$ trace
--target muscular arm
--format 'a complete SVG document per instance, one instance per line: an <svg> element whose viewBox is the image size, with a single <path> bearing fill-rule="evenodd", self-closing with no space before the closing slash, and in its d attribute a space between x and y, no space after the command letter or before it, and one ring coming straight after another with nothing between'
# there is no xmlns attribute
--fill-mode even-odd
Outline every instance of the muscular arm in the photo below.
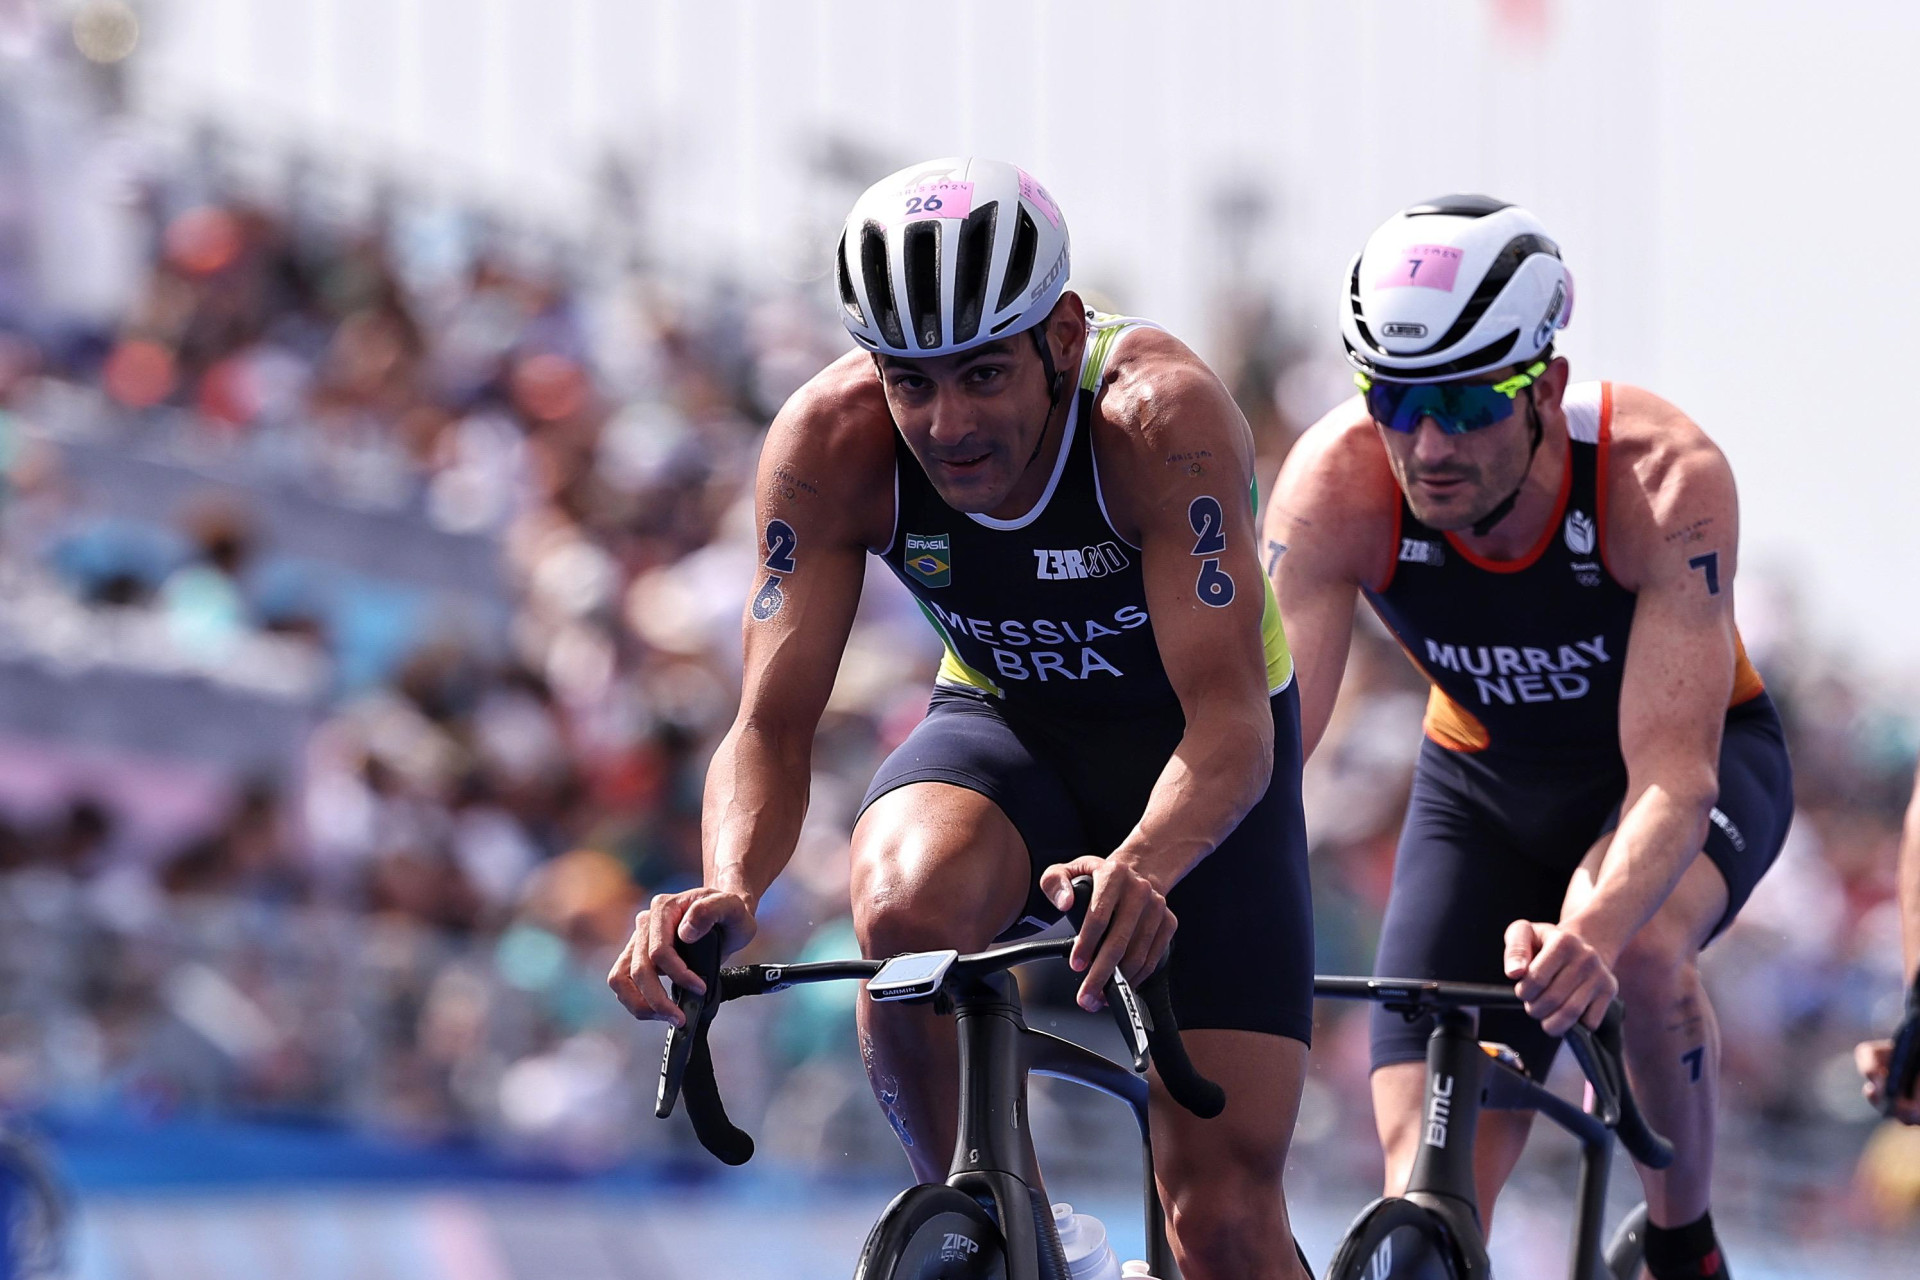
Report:
<svg viewBox="0 0 1920 1280"><path fill-rule="evenodd" d="M1083 1008L1097 1008L1105 980L1117 967L1136 981L1152 970L1171 944L1175 923L1164 896L1227 836L1268 788L1273 764L1273 729L1261 628L1266 596L1255 551L1250 489L1253 449L1248 425L1218 380L1186 347L1168 335L1150 331L1129 338L1094 425L1106 500L1116 530L1140 548L1146 599L1160 656L1184 713L1185 731L1152 788L1142 818L1109 857L1087 856L1046 869L1041 886L1063 908L1070 901L1069 878L1084 873L1095 877L1094 895L1071 960L1085 975L1078 995Z"/></svg>
<svg viewBox="0 0 1920 1280"><path fill-rule="evenodd" d="M1629 779L1620 824L1599 868L1594 894L1561 924L1585 939L1611 966L1634 933L1653 916L1703 845L1717 792L1720 739L1735 666L1733 584L1737 562L1738 516L1734 479L1724 458L1697 428L1681 419L1663 438L1676 441L1629 459L1634 483L1615 473L1615 529L1619 536L1609 545L1615 574L1638 594L1620 696L1620 741ZM1623 392L1650 402L1641 412L1679 417L1677 411L1643 392Z"/></svg>
<svg viewBox="0 0 1920 1280"><path fill-rule="evenodd" d="M1249 497L1252 461L1251 431L1223 386L1185 347L1166 334L1146 333L1133 340L1106 409L1124 422L1117 447L1101 454L1115 515L1140 547L1145 587L1156 643L1186 718L1186 730L1152 790L1144 814L1116 854L1136 861L1163 894L1226 837L1265 791L1272 771L1273 742L1261 624L1265 601Z"/></svg>
<svg viewBox="0 0 1920 1280"><path fill-rule="evenodd" d="M1310 756L1328 727L1350 647L1357 592L1363 583L1378 582L1391 559L1391 514L1398 500L1393 480L1357 398L1335 409L1304 435L1283 464L1266 512L1262 548L1291 648L1300 689L1304 753Z"/></svg>
<svg viewBox="0 0 1920 1280"><path fill-rule="evenodd" d="M884 542L886 530L872 528L873 493L886 491L891 436L881 435L878 450L836 418L861 411L859 400L832 386L820 391L803 390L775 419L763 450L756 483L755 526L763 555L743 624L744 666L740 709L708 770L702 814L703 860L706 885L737 893L754 906L791 856L808 804L813 734L832 688L858 603L867 546Z"/></svg>
<svg viewBox="0 0 1920 1280"><path fill-rule="evenodd" d="M877 385L862 362L842 360L799 391L775 419L763 450L756 482L756 531L761 559L744 621L744 678L739 713L708 768L702 818L704 884L697 889L657 897L638 916L634 935L608 977L616 994L636 1017L682 1020L659 983L662 976L698 990L701 982L677 955L674 941L694 941L715 927L725 929L729 951L745 944L753 935L753 910L790 858L808 806L813 735L835 679L860 595L867 546L885 542L892 504L872 501L875 493L890 493L891 437Z"/></svg>

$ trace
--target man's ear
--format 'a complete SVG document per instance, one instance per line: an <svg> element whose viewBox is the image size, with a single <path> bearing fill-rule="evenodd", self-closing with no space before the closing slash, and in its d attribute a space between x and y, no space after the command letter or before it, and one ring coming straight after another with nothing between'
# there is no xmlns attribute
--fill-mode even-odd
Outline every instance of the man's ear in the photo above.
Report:
<svg viewBox="0 0 1920 1280"><path fill-rule="evenodd" d="M1064 370L1070 367L1069 360L1075 344L1086 332L1086 311L1084 302L1073 290L1066 290L1055 303L1044 322L1046 336L1053 353L1056 367Z"/></svg>
<svg viewBox="0 0 1920 1280"><path fill-rule="evenodd" d="M1569 383L1570 373L1570 364L1564 356L1554 356L1536 384L1551 395L1553 402L1557 405L1561 400Z"/></svg>

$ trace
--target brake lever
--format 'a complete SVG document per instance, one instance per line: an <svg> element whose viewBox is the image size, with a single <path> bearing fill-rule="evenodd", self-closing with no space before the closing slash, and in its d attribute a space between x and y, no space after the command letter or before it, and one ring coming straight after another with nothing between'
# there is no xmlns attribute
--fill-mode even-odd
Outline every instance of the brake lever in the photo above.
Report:
<svg viewBox="0 0 1920 1280"><path fill-rule="evenodd" d="M704 993L681 987L677 982L670 984L670 994L683 1015L683 1024L670 1030L663 1053L656 1097L655 1117L664 1119L670 1116L679 1097L689 1061L721 1001L720 974L724 934L718 927L693 943L675 942L675 949L705 984Z"/></svg>
<svg viewBox="0 0 1920 1280"><path fill-rule="evenodd" d="M1103 987L1103 999L1131 1055L1135 1074L1144 1074L1150 1061L1150 1039L1137 995L1130 983L1116 969ZM1082 875L1072 881L1074 900L1067 917L1077 931L1084 928L1094 889L1092 877Z"/></svg>

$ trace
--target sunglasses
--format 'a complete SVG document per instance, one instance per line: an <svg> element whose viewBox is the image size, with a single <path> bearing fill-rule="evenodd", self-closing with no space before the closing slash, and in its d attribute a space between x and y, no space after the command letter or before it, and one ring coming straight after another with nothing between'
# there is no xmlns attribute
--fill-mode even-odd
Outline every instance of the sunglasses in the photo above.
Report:
<svg viewBox="0 0 1920 1280"><path fill-rule="evenodd" d="M1355 373L1354 379L1374 420L1391 431L1412 434L1424 418L1431 418L1444 434L1457 435L1479 430L1507 419L1514 413L1519 393L1536 382L1548 365L1538 361L1520 373L1496 383L1442 383L1418 384L1375 380L1365 373Z"/></svg>

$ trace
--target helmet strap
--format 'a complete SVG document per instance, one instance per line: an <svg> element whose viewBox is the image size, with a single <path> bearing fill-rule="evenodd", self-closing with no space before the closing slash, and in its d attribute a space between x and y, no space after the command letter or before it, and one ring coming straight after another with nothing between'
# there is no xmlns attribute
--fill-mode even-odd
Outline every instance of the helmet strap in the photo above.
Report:
<svg viewBox="0 0 1920 1280"><path fill-rule="evenodd" d="M1532 386L1525 388L1529 405L1528 411L1530 440L1527 464L1520 481L1512 491L1484 516L1471 526L1472 535L1482 538L1512 512L1523 489L1544 434L1532 397Z"/></svg>
<svg viewBox="0 0 1920 1280"><path fill-rule="evenodd" d="M1031 336L1045 373L1049 394L1047 413L1042 425L1042 430L1026 465L1030 467L1038 458L1046 440L1053 415L1058 406L1065 375L1056 368L1049 344L1041 333L1045 326L1045 321L1026 330Z"/></svg>

